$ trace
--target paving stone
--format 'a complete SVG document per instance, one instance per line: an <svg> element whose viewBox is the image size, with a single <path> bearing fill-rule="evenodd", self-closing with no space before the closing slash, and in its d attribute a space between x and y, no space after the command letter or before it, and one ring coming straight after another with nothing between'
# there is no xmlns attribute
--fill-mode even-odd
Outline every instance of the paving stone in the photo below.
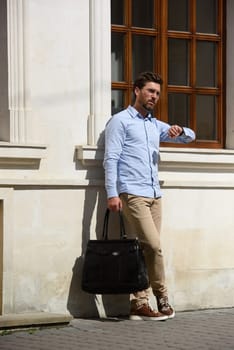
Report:
<svg viewBox="0 0 234 350"><path fill-rule="evenodd" d="M234 350L234 308L227 309L208 310L189 312L178 312L174 320L168 320L164 322L146 321L131 321L125 318L121 319L114 318L101 320L99 319L73 319L68 326L62 327L48 328L44 327L27 330L26 329L9 333L5 332L0 337L0 350L7 350L85 350L139 350L137 349L156 350Z"/></svg>

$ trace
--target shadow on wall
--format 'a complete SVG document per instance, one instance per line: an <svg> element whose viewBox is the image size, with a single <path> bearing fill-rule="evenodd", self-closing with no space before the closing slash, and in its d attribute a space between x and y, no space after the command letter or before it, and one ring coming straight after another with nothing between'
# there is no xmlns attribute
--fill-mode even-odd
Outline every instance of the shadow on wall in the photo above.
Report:
<svg viewBox="0 0 234 350"><path fill-rule="evenodd" d="M84 292L81 288L81 283L83 263L87 243L91 236L91 225L93 221L93 216L96 208L96 221L95 234L97 239L101 238L102 234L104 217L106 209L106 193L104 188L88 186L85 193L85 197L83 213L82 230L82 243L81 256L77 258L73 267L73 273L68 298L67 307L72 316L76 318L89 318L123 316L127 315L129 312L129 295L95 295ZM116 237L119 233L119 224L118 215L111 215L109 227L110 238ZM92 178L92 177L87 174L88 178ZM90 184L93 182L90 179Z"/></svg>

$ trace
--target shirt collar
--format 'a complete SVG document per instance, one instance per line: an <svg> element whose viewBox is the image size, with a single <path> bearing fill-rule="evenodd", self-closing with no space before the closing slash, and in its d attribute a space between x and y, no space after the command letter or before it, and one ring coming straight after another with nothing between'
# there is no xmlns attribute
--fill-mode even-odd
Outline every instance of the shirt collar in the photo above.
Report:
<svg viewBox="0 0 234 350"><path fill-rule="evenodd" d="M134 118L139 117L144 119L146 118L150 120L151 122L152 117L153 116L149 113L147 117L144 118L133 106L129 105L127 109L129 113L131 116L132 117Z"/></svg>

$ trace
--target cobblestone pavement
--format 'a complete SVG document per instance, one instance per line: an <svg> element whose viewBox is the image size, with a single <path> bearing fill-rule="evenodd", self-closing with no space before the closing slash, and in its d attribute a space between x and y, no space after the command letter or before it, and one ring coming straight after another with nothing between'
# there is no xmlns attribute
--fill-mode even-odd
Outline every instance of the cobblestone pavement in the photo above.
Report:
<svg viewBox="0 0 234 350"><path fill-rule="evenodd" d="M78 350L92 349L99 350L119 350L123 349L132 350L142 349L151 350L165 350L169 349L188 350L234 350L234 308L227 309L209 310L187 312L177 312L175 319L164 321L132 321L125 319L110 318L102 320L75 319L67 326L61 327L49 327L8 331L1 332L0 340L0 350L54 350Z"/></svg>

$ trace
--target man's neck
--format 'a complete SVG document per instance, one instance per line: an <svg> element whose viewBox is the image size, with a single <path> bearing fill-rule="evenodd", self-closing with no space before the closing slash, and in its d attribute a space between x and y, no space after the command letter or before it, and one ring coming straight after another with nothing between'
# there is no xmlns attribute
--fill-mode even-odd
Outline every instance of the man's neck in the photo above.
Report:
<svg viewBox="0 0 234 350"><path fill-rule="evenodd" d="M150 111L148 111L143 107L136 104L134 104L133 107L145 118L148 116L149 112Z"/></svg>

